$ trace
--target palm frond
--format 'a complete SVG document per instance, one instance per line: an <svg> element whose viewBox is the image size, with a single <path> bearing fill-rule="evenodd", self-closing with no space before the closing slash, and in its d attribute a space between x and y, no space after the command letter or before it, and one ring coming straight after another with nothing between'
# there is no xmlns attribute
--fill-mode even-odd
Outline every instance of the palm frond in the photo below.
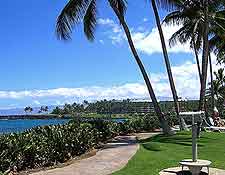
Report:
<svg viewBox="0 0 225 175"><path fill-rule="evenodd" d="M84 32L88 40L93 41L94 39L94 34L97 23L96 17L97 13L97 11L96 0L92 0L87 10L83 20L84 30Z"/></svg>
<svg viewBox="0 0 225 175"><path fill-rule="evenodd" d="M127 8L127 0L108 0L108 1L112 7L113 6L116 10L117 9L120 14L120 15L124 16L126 12Z"/></svg>
<svg viewBox="0 0 225 175"><path fill-rule="evenodd" d="M201 48L203 44L203 39L204 27L203 22L200 18L199 20L195 22L195 24L197 28L194 28L193 30L195 37L195 42L194 40L196 49L198 51L198 53Z"/></svg>
<svg viewBox="0 0 225 175"><path fill-rule="evenodd" d="M178 25L183 24L184 21L186 17L179 11L175 11L170 13L164 18L163 23L166 23L168 25Z"/></svg>
<svg viewBox="0 0 225 175"><path fill-rule="evenodd" d="M58 39L66 40L71 39L71 34L74 27L77 24L82 20L89 5L90 1L91 0L69 0L69 1L61 12L57 19L56 26L56 34Z"/></svg>
<svg viewBox="0 0 225 175"><path fill-rule="evenodd" d="M188 24L183 26L173 34L169 40L169 44L171 48L172 46L176 45L179 41L179 43L183 44L189 41L191 38L192 33L189 32L188 29L189 31L188 27L189 28Z"/></svg>
<svg viewBox="0 0 225 175"><path fill-rule="evenodd" d="M218 35L214 35L209 41L209 45L210 51L214 51L215 54L217 54L217 49L216 45L217 45L219 39L220 39Z"/></svg>
<svg viewBox="0 0 225 175"><path fill-rule="evenodd" d="M185 0L156 0L156 2L158 5L160 7L167 10L168 11L175 10L183 8L183 3L184 5Z"/></svg>
<svg viewBox="0 0 225 175"><path fill-rule="evenodd" d="M224 50L220 50L217 55L217 60L219 64L225 64L225 48Z"/></svg>

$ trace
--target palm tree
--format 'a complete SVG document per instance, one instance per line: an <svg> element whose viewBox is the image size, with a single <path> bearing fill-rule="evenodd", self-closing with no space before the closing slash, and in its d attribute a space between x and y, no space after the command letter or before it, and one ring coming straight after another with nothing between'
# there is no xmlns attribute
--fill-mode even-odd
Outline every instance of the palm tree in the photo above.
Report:
<svg viewBox="0 0 225 175"><path fill-rule="evenodd" d="M225 73L223 68L221 68L216 72L214 72L216 79L214 81L215 91L215 95L217 99L221 98L225 99Z"/></svg>
<svg viewBox="0 0 225 175"><path fill-rule="evenodd" d="M208 59L210 63L211 83L213 81L212 64L210 52L209 38L210 32L214 32L214 36L218 34L213 30L219 28L219 30L223 30L223 32L225 32L225 28L223 27L225 23L225 17L224 13L225 13L224 5L225 5L223 1L213 1L205 0L203 3L203 17L204 21L203 40L203 49L202 68L202 72L201 85L200 94L199 109L204 109L204 105L206 90L207 69L208 65ZM212 103L213 108L215 104L214 97L214 88L213 83L211 87Z"/></svg>
<svg viewBox="0 0 225 175"><path fill-rule="evenodd" d="M216 27L222 28L220 22L224 23L224 11L221 7L221 2L216 1L209 1L209 5L207 0L203 2L199 1L191 0L193 1L180 0L182 1L177 1L177 9L166 16L164 22L168 24L177 24L182 26L178 31L173 34L170 40L170 45L174 45L178 42L183 43L190 42L190 45L194 50L196 56L196 60L200 79L201 88L200 93L199 110L203 109L204 103L206 84L207 71L209 55L209 35L212 30ZM200 65L198 57L198 52L203 46L202 69L200 69Z"/></svg>
<svg viewBox="0 0 225 175"><path fill-rule="evenodd" d="M212 84L210 81L210 86L208 90L207 91L207 96L210 100L212 97L210 92L213 85L215 99L215 103L218 108L221 114L224 109L225 101L225 76L224 69L220 68L222 69L220 69L216 72L214 72L215 77L215 81L214 79Z"/></svg>
<svg viewBox="0 0 225 175"><path fill-rule="evenodd" d="M224 30L222 30L219 28L215 28L213 31L213 35L210 39L209 43L211 52L214 52L217 57L217 62L220 64L225 64L225 39ZM225 26L221 26L224 28L225 28Z"/></svg>
<svg viewBox="0 0 225 175"><path fill-rule="evenodd" d="M207 73L209 53L209 20L208 16L209 12L208 4L208 0L204 0L203 5L203 14L204 22L203 39L203 48L202 65L202 73L201 82L200 95L199 106L199 110L204 110L205 108L204 103L205 101L206 87Z"/></svg>
<svg viewBox="0 0 225 175"><path fill-rule="evenodd" d="M48 106L41 106L39 111L38 112L38 113L47 112L48 112Z"/></svg>
<svg viewBox="0 0 225 175"><path fill-rule="evenodd" d="M213 76L213 72L212 63L211 55L209 52L209 58L210 72L211 86L211 92L210 90L211 94L212 104L212 109L214 109L215 105L214 90Z"/></svg>
<svg viewBox="0 0 225 175"><path fill-rule="evenodd" d="M24 110L26 113L27 115L29 111L30 114L33 110L33 108L29 106L28 106L24 108Z"/></svg>
<svg viewBox="0 0 225 175"><path fill-rule="evenodd" d="M154 13L156 22L160 37L163 53L165 62L168 75L169 79L170 87L172 92L174 103L175 109L177 116L179 119L180 123L180 129L183 130L187 130L187 128L184 120L181 116L179 117L179 105L177 92L175 86L175 84L173 78L170 62L167 50L164 36L163 31L161 25L160 19L157 8L155 0L151 0L152 6Z"/></svg>
<svg viewBox="0 0 225 175"><path fill-rule="evenodd" d="M59 16L57 20L56 29L57 35L59 39L71 39L70 35L74 26L82 20L84 27L84 32L88 40L94 40L94 33L97 22L96 18L97 8L96 0L90 0L92 1L84 0L70 0L64 8ZM162 127L164 134L173 134L164 115L161 110L157 100L153 89L147 73L138 54L134 45L130 31L128 27L124 16L126 11L126 7L127 3L126 0L108 0L110 6L113 10L123 28L127 38L130 48L135 59L139 67L147 87L148 91L153 103L155 111L158 117Z"/></svg>
<svg viewBox="0 0 225 175"><path fill-rule="evenodd" d="M199 51L202 45L203 26L203 22L202 18L199 17L199 13L201 14L199 11L199 5L196 5L189 2L191 1L182 0L180 1L176 1L176 3L174 3L175 8L175 11L173 11L167 15L163 21L165 23L169 25L181 25L181 28L172 35L169 41L169 44L171 47L175 45L179 42L182 44L190 42L190 47L193 49L196 59L200 82L201 80L201 73L199 57L198 58Z"/></svg>

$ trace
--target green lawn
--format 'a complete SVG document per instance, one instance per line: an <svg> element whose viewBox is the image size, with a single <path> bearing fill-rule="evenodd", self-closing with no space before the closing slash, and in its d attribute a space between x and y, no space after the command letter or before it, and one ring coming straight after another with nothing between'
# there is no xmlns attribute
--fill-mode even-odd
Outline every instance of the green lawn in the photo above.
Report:
<svg viewBox="0 0 225 175"><path fill-rule="evenodd" d="M177 166L179 161L183 159L191 158L191 133L185 133L181 132L176 135L168 137L162 136L163 135L158 135L152 138L142 141L140 148L136 154L129 162L127 166L121 170L112 175L158 175L159 171L166 168ZM218 168L225 169L225 133L202 133L202 135L198 142L198 146L199 154L198 158L211 160L213 162L212 166Z"/></svg>

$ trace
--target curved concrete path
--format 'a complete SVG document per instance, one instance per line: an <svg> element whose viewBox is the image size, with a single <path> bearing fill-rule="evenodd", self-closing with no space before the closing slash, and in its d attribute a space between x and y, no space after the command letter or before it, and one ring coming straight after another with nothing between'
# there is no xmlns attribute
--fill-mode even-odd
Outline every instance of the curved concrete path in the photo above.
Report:
<svg viewBox="0 0 225 175"><path fill-rule="evenodd" d="M101 150L97 152L95 156L85 159L80 160L72 164L65 167L42 171L31 174L32 175L106 175L111 174L111 173L121 169L122 168L126 165L131 157L135 154L139 147L139 146L136 142L136 136L118 136L111 142L106 144Z"/></svg>

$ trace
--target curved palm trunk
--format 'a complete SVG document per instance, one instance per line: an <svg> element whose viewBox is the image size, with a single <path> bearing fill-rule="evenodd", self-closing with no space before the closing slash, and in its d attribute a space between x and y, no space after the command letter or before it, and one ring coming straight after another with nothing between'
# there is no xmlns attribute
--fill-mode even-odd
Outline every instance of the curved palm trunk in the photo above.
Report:
<svg viewBox="0 0 225 175"><path fill-rule="evenodd" d="M210 70L211 84L211 91L212 105L212 109L214 109L215 105L214 90L213 77L212 62L211 58L211 54L209 52L209 60Z"/></svg>
<svg viewBox="0 0 225 175"><path fill-rule="evenodd" d="M166 46L164 37L162 28L160 22L160 20L157 8L155 1L156 0L151 0L154 13L158 30L159 32L162 48L165 62L168 75L170 84L170 87L172 92L174 103L176 113L178 118L179 118L180 124L180 130L187 130L187 127L184 120L180 115L179 117L179 107L178 98L176 90L175 85L173 78L172 72L168 55Z"/></svg>
<svg viewBox="0 0 225 175"><path fill-rule="evenodd" d="M201 84L200 95L199 106L199 110L204 110L205 100L206 85L207 75L208 62L209 48L208 34L209 32L208 14L208 0L205 0L204 7L205 28L204 32L203 41L203 49L202 66L202 75Z"/></svg>
<svg viewBox="0 0 225 175"><path fill-rule="evenodd" d="M169 135L173 134L173 132L170 127L169 128L168 122L162 112L158 103L153 89L150 81L143 65L140 59L135 47L132 39L131 34L124 18L116 8L112 5L111 6L119 20L125 32L126 36L128 40L129 45L135 59L140 69L144 79L147 86L150 97L151 97L154 108L162 127L163 131L164 134Z"/></svg>
<svg viewBox="0 0 225 175"><path fill-rule="evenodd" d="M197 29L198 25L200 21L200 18L196 23L194 27L194 29L192 35L192 42L194 49L194 50L196 61L197 66L198 70L199 77L200 83L201 85L202 76L201 72L199 59L198 54L198 53L195 41L195 33Z"/></svg>
<svg viewBox="0 0 225 175"><path fill-rule="evenodd" d="M196 60L196 62L198 70L199 77L200 83L201 84L202 75L201 72L199 59L197 50L195 42L193 42L194 51Z"/></svg>

